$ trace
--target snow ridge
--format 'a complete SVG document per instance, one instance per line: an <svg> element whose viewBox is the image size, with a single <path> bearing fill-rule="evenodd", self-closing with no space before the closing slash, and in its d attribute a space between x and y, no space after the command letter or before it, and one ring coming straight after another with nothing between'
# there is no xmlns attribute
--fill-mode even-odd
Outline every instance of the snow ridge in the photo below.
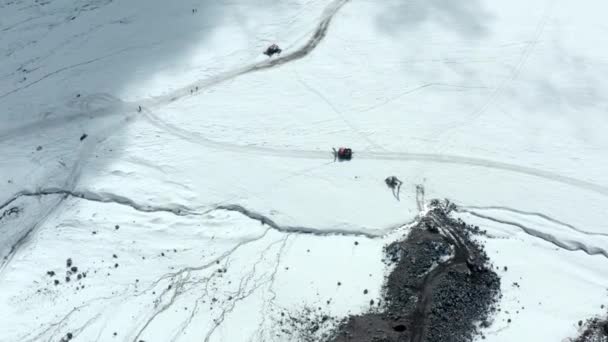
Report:
<svg viewBox="0 0 608 342"><path fill-rule="evenodd" d="M156 206L141 204L139 204L127 197L105 192L97 193L90 191L71 191L66 189L56 188L47 188L35 192L23 191L17 194L0 206L0 210L2 210L20 197L33 197L55 195L61 195L83 199L90 201L105 203L114 203L128 206L138 211L145 212L166 212L181 216L192 215L196 214L193 210L183 205L173 204L165 206Z"/></svg>
<svg viewBox="0 0 608 342"><path fill-rule="evenodd" d="M511 212L518 214L531 216L535 216L556 224L566 227L580 233L591 236L608 236L608 233L604 233L588 231L578 228L575 226L570 224L554 218L542 213L537 212L527 211L517 209L503 206L459 206L458 208L462 209L473 210L501 210Z"/></svg>
<svg viewBox="0 0 608 342"><path fill-rule="evenodd" d="M593 246L588 243L570 239L567 241L553 234L539 230L515 221L495 217L479 213L475 211L458 207L454 210L457 212L469 214L473 216L498 223L512 226L520 228L524 232L529 235L543 240L552 244L562 249L569 251L581 251L591 256L597 255L601 255L608 259L608 250L604 248ZM596 234L600 236L604 234Z"/></svg>
<svg viewBox="0 0 608 342"><path fill-rule="evenodd" d="M237 204L231 204L229 205L221 205L216 207L216 210L224 210L237 212L251 219L256 220L263 224L267 225L277 231L287 233L309 234L319 236L330 236L334 235L351 236L363 236L371 239L382 238L391 232L407 224L402 224L387 228L377 232L367 229L351 229L323 228L323 229L299 226L283 226L278 224L268 217L259 213L249 210L242 206Z"/></svg>
<svg viewBox="0 0 608 342"><path fill-rule="evenodd" d="M218 210L222 210L236 212L280 232L286 233L309 234L319 236L331 236L335 235L350 236L362 236L370 238L380 238L384 237L389 233L405 225L401 224L386 228L379 231L364 228L354 229L322 228L317 228L298 226L288 226L279 224L267 216L244 207L238 204L226 204L216 206L210 210L204 211L197 211L184 205L176 204L170 204L161 206L138 203L130 198L125 196L104 192L98 193L87 190L81 191L76 190L72 191L66 189L56 188L47 188L35 192L27 191L22 191L11 198L0 206L0 210L6 209L9 205L21 197L34 197L60 195L66 197L71 197L84 200L103 203L113 203L127 206L137 211L148 213L160 212L164 212L179 216L184 216L203 215Z"/></svg>

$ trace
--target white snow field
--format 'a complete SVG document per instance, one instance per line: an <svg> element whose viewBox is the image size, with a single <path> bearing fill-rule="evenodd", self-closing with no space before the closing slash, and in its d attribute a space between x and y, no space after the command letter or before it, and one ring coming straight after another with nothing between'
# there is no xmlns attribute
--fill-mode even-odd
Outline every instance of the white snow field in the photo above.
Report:
<svg viewBox="0 0 608 342"><path fill-rule="evenodd" d="M447 198L458 205L458 216L489 231L485 248L502 275L502 309L484 332L487 341L563 341L578 334L578 321L605 313L608 266L608 35L607 1L529 0L498 1L486 0L234 0L172 1L150 0L1 0L0 15L0 341L198 341L299 341L298 332L278 325L283 311L297 313L307 307L337 317L369 310L371 299L379 299L385 273L382 246L404 235L430 198ZM331 147L351 146L355 154L351 162L334 162ZM398 201L383 182L391 174L404 181ZM273 42L284 48L281 55L268 58L261 52Z"/></svg>

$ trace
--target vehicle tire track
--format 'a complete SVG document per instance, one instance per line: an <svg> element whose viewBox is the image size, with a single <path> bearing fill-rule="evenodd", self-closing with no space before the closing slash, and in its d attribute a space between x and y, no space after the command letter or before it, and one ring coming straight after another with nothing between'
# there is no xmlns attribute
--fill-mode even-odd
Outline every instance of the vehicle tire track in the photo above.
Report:
<svg viewBox="0 0 608 342"><path fill-rule="evenodd" d="M586 190L603 196L608 197L608 187L572 177L562 175L553 172L520 165L480 158L446 154L394 152L380 152L362 151L355 154L357 160L369 160L423 162L479 167L504 171L540 178ZM312 159L322 159L331 158L331 151L327 152L316 150L277 149L269 147L233 144L229 142L220 142L209 139L197 132L190 131L163 121L148 111L147 116L150 123L162 130L182 138L192 143L225 151L285 158Z"/></svg>
<svg viewBox="0 0 608 342"><path fill-rule="evenodd" d="M480 167L505 171L527 175L545 179L590 191L608 197L608 187L591 182L567 176L564 176L553 172L535 168L480 158L455 155L445 154L415 153L399 153L395 152L387 153L375 153L360 152L356 154L357 159L372 160L391 160L421 162L428 162L469 166Z"/></svg>
<svg viewBox="0 0 608 342"><path fill-rule="evenodd" d="M415 153L373 152L358 152L355 158L365 160L393 160L438 163L482 167L517 173L537 177L572 186L599 194L608 197L608 187L547 171L540 169L484 159L454 155L440 154ZM240 70L233 71L196 84L185 87L171 94L156 99L152 107L159 106L166 101L174 101L183 96L191 95L192 88L198 86L199 90L248 73L267 69L303 58L315 49L326 35L331 21L340 8L350 0L336 0L325 9L322 19L313 35L303 47L282 57L258 63ZM326 159L331 152L308 150L276 149L268 147L238 145L238 144L218 142L207 138L197 132L190 131L164 121L149 110L144 110L143 114L147 120L158 128L196 144L227 151L243 153L258 154L279 157L286 157L308 159ZM540 25L539 32L541 33L548 16L548 10Z"/></svg>
<svg viewBox="0 0 608 342"><path fill-rule="evenodd" d="M302 59L314 51L326 36L330 25L335 15L349 0L335 0L324 10L319 23L313 34L303 46L292 52L286 54L277 58L272 58L247 66L230 71L225 72L209 78L192 83L167 94L155 97L141 103L147 107L152 108L158 107L175 101L186 96L193 96L194 90L198 91L227 81L246 74L260 71L280 66L287 63Z"/></svg>

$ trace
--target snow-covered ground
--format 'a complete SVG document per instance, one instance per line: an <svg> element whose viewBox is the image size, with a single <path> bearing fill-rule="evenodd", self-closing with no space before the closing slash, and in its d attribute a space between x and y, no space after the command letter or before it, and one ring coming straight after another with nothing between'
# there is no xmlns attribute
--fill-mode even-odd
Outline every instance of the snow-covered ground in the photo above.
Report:
<svg viewBox="0 0 608 342"><path fill-rule="evenodd" d="M487 250L502 275L503 308L485 334L488 341L559 341L577 334L577 320L603 313L608 277L608 115L606 1L595 0L579 3L565 0L463 1L435 0L267 0L219 1L5 0L0 3L0 273L0 341L58 341L69 333L78 341L283 341L293 339L276 324L283 309L294 313L309 306L337 316L365 311L379 295L385 272L381 247L407 232L407 224L416 219L426 198L448 198L457 204L462 219L488 230ZM331 147L352 146L355 155L352 162L334 163ZM391 174L404 181L398 201L383 182ZM281 56L268 59L261 52L274 41L284 48ZM67 258L78 268L66 281Z"/></svg>

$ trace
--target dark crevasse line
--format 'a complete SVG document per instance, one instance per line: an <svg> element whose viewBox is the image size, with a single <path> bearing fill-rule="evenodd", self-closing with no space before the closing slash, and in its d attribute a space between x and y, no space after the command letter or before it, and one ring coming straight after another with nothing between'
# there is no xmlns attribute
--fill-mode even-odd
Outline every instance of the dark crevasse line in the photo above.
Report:
<svg viewBox="0 0 608 342"><path fill-rule="evenodd" d="M543 219L550 222L563 226L580 233L591 236L607 236L608 238L608 233L603 233L587 231L579 228L573 225L557 219L545 214L538 212L521 210L504 206L457 206L462 210L495 210L506 211L518 214L529 216L535 216Z"/></svg>
<svg viewBox="0 0 608 342"><path fill-rule="evenodd" d="M602 248L589 246L578 241L574 241L564 242L551 234L545 233L529 227L517 222L501 219L478 213L474 211L461 208L456 208L455 211L462 213L466 213L476 217L502 224L504 224L520 228L524 232L529 235L543 240L552 244L562 249L573 252L577 251L581 251L591 256L601 255L608 259L608 251Z"/></svg>
<svg viewBox="0 0 608 342"><path fill-rule="evenodd" d="M6 255L1 256L0 265L0 274L3 272L6 266L12 259L18 249L27 241L34 231L42 225L45 221L63 201L63 198L59 198L53 203L45 210L37 221L26 228L18 239L11 245L9 250ZM12 211L13 207L4 211L2 215L3 218L7 216L6 213ZM4 207L15 201L18 197L10 200L2 206Z"/></svg>
<svg viewBox="0 0 608 342"><path fill-rule="evenodd" d="M223 210L237 212L251 219L266 225L277 231L284 233L306 234L320 236L361 236L372 239L383 238L389 233L410 223L401 224L381 230L377 232L373 232L369 229L349 230L328 228L328 229L299 226L285 226L277 223L267 216L250 210L240 205L234 204L222 205L215 207L216 210Z"/></svg>
<svg viewBox="0 0 608 342"><path fill-rule="evenodd" d="M0 211L4 210L3 216L8 216L8 212L17 207L8 207L18 199L22 197L34 197L58 195L102 203L112 203L126 206L140 212L151 213L165 212L178 216L201 216L212 211L221 210L236 212L251 219L267 225L274 230L285 233L307 234L321 236L330 236L334 235L341 236L363 236L371 239L382 238L391 232L410 223L399 224L382 229L367 229L363 228L355 230L339 229L328 228L328 229L309 227L280 225L267 216L249 209L237 204L228 204L216 206L210 210L201 212L182 205L160 206L155 206L138 203L127 197L109 193L97 193L89 191L73 191L57 188L50 188L40 190L35 192L23 191L15 195L0 206Z"/></svg>
<svg viewBox="0 0 608 342"><path fill-rule="evenodd" d="M71 191L66 189L56 188L50 188L46 189L42 189L34 192L27 191L23 191L15 195L0 206L0 210L2 210L21 197L34 197L54 195L60 195L82 199L102 203L114 203L127 206L142 212L167 212L179 216L194 215L195 211L182 205L164 206L155 206L139 204L127 197L122 196L109 193L97 193L89 191Z"/></svg>
<svg viewBox="0 0 608 342"><path fill-rule="evenodd" d="M321 41L325 38L330 24L334 16L349 0L335 0L327 6L323 13L322 17L313 34L303 46L278 58L273 58L252 64L246 65L236 69L220 73L216 75L195 82L164 95L155 97L140 102L138 103L146 107L158 107L176 101L181 98L194 95L199 91L225 82L246 74L273 68L302 58L308 55L317 48ZM151 112L146 112L146 117L154 116Z"/></svg>

